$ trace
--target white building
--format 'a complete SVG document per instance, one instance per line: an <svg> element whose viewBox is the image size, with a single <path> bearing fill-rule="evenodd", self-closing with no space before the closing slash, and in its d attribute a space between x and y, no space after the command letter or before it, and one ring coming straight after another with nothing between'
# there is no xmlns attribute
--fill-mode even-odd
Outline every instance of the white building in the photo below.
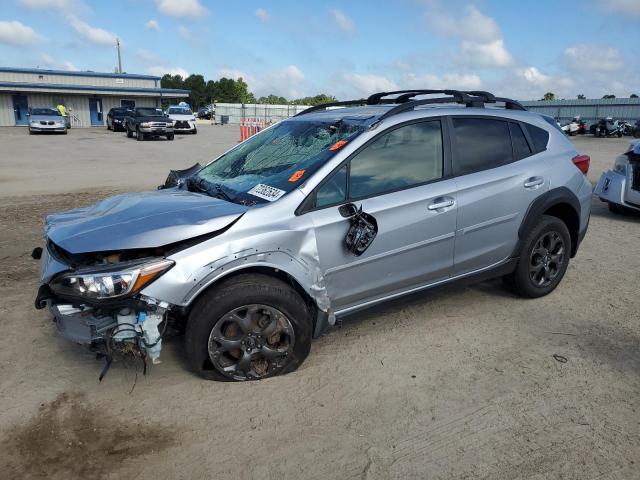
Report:
<svg viewBox="0 0 640 480"><path fill-rule="evenodd" d="M65 71L0 67L0 126L27 125L27 114L30 108L39 107L55 107L62 104L71 118L72 127L81 127L104 126L109 108L123 106L159 107L163 101L171 103L185 99L189 94L189 90L166 89L160 87L160 77L155 76L120 73L99 73L87 71Z"/></svg>

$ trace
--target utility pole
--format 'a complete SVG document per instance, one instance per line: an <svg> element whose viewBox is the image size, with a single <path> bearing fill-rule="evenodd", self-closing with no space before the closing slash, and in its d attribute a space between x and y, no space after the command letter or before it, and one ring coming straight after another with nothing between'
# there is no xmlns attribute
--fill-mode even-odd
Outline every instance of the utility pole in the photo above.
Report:
<svg viewBox="0 0 640 480"><path fill-rule="evenodd" d="M120 49L120 45L119 38L117 38L116 41L116 46L118 57L118 73L122 73L121 53Z"/></svg>

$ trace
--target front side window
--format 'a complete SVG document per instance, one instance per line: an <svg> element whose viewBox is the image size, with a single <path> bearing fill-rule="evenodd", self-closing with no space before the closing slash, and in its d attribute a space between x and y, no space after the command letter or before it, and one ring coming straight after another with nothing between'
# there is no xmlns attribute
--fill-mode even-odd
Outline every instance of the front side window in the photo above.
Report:
<svg viewBox="0 0 640 480"><path fill-rule="evenodd" d="M238 196L240 201L258 202L273 201L291 191L306 180L348 143L368 127L356 121L352 123L344 120L332 121L318 121L288 120L280 123L253 136L198 172L190 182L195 185L200 181L205 182L204 187L222 188L230 197Z"/></svg>
<svg viewBox="0 0 640 480"><path fill-rule="evenodd" d="M171 107L167 110L169 114L182 115L192 115L192 111L189 108L185 107Z"/></svg>
<svg viewBox="0 0 640 480"><path fill-rule="evenodd" d="M349 198L354 199L371 196L422 184L443 177L443 149L441 125L439 121L429 121L402 126L380 136L350 160L349 189Z"/></svg>
<svg viewBox="0 0 640 480"><path fill-rule="evenodd" d="M454 174L462 175L499 166L511 162L513 157L510 135L507 122L502 120L483 118L453 118L454 133L457 149L456 156L454 160Z"/></svg>

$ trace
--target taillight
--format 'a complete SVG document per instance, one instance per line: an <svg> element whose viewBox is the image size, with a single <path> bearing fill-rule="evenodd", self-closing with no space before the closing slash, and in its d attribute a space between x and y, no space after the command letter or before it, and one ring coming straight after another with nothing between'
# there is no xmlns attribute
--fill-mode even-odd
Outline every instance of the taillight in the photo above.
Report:
<svg viewBox="0 0 640 480"><path fill-rule="evenodd" d="M574 164L582 173L586 175L588 173L590 162L590 156L582 154L583 155L578 155L572 158L572 160Z"/></svg>

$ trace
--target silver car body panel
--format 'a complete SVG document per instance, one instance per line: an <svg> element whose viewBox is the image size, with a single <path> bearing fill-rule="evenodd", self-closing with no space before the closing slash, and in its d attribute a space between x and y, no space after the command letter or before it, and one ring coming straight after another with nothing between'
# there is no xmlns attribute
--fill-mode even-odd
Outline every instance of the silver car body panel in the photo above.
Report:
<svg viewBox="0 0 640 480"><path fill-rule="evenodd" d="M249 208L177 189L167 195L175 201L163 211L152 204L168 194L159 192L137 194L53 217L47 235L59 245L77 251L111 250L166 244L226 227L225 232L169 256L177 264L141 291L143 295L176 305L189 306L206 289L229 274L244 269L266 267L287 273L304 289L331 321L334 317L390 298L496 267L508 261L518 240L517 232L529 205L535 198L556 187L567 187L580 199L581 232L589 218L591 190L589 182L570 160L578 152L560 131L551 126L539 115L515 110L440 107L418 109L386 118L351 141L296 189L274 202ZM340 217L335 206L298 215L294 212L319 183L364 144L390 127L406 122L453 115L498 117L523 121L547 130L551 134L547 151L509 165L456 178L446 178L432 183L369 198L355 203L379 219L380 228L376 239L362 256L356 257L345 252L342 244L350 220ZM287 121L326 120L345 117L346 112L336 109L293 118ZM362 118L383 112L390 107L349 108L348 115ZM440 197L453 197L453 206L437 211L428 210L428 204ZM52 277L50 272L61 268L56 262L43 259L43 282ZM122 211L122 218L109 212L128 205L138 205L135 215ZM533 189L524 185L531 177L542 177L543 181Z"/></svg>
<svg viewBox="0 0 640 480"><path fill-rule="evenodd" d="M81 253L159 247L219 230L225 227L245 212L247 207L200 194L178 189L161 190L126 194L111 197L88 207L75 209L46 216L45 235L59 246L71 253Z"/></svg>
<svg viewBox="0 0 640 480"><path fill-rule="evenodd" d="M624 156L620 156L623 160L625 165L624 172L612 170L609 170L603 173L596 186L594 193L597 196L603 201L623 206L630 209L640 211L640 191L632 188L635 173L634 168L640 168L640 163L636 162L629 162ZM636 155L640 154L640 140L630 140L630 148Z"/></svg>

